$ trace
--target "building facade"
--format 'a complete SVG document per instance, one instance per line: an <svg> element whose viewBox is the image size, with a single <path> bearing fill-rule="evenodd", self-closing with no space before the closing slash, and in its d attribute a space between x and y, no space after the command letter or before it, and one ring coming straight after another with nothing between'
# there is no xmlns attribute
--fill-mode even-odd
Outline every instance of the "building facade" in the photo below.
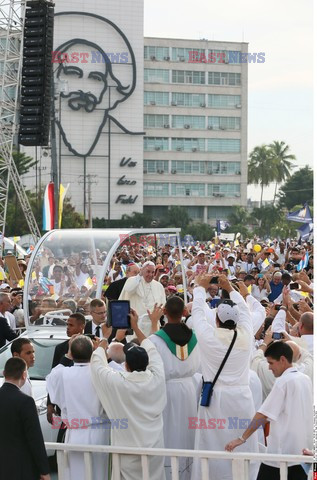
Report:
<svg viewBox="0 0 317 480"><path fill-rule="evenodd" d="M54 64L57 154L60 181L64 186L69 184L68 195L77 211L93 218L120 219L122 215L142 211L157 220L165 216L168 208L174 205L183 206L192 220L214 225L217 219L226 219L234 206L247 206L247 103L248 63L241 63L241 54L247 54L247 43L143 37L143 0L121 2L121 9L114 0L105 3L101 0L94 0L93 5L81 0L75 4L72 0L55 0L54 50L52 60ZM38 189L50 181L51 163L50 149L37 148L22 149L40 162L24 179L28 189Z"/></svg>
<svg viewBox="0 0 317 480"><path fill-rule="evenodd" d="M144 188L144 211L156 219L165 215L168 207L175 205L184 207L192 220L214 224L216 219L226 219L233 206L247 206L247 86L248 64L240 62L242 54L247 53L247 43L215 42L216 41L152 38L144 38L144 129L146 133L144 140L143 182Z"/></svg>

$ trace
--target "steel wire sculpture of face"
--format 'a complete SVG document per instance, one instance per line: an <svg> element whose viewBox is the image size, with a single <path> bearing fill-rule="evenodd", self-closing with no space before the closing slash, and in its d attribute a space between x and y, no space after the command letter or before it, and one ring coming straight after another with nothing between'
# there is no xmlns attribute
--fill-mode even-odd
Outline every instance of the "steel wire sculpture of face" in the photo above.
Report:
<svg viewBox="0 0 317 480"><path fill-rule="evenodd" d="M134 91L136 83L136 63L132 49L127 39L120 29L107 19L100 17L114 32L119 39L121 44L126 46L126 55L119 63L117 56L113 62L109 55L98 44L83 38L73 38L61 44L55 51L54 63L58 63L56 74L57 81L68 82L68 92L60 92L60 101L62 105L62 115L55 119L64 142L70 152L77 156L84 157L91 155L99 140L103 129L108 121L113 121L124 133L135 134L127 129L117 120L108 113L113 111L119 104L127 100ZM132 76L128 82L120 81L119 77L127 79L121 71L114 73L113 64L119 65L132 71ZM77 15L89 15L78 12Z"/></svg>

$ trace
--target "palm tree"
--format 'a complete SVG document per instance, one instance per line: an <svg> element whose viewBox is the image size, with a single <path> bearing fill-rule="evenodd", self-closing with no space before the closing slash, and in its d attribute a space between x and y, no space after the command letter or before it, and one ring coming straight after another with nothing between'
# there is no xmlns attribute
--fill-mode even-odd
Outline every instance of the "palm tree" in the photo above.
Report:
<svg viewBox="0 0 317 480"><path fill-rule="evenodd" d="M290 171L293 167L291 161L296 160L295 155L288 153L290 147L284 143L286 142L273 141L273 143L269 145L273 158L272 160L275 165L275 189L273 201L274 206L276 197L278 184L280 184L291 176L291 172Z"/></svg>
<svg viewBox="0 0 317 480"><path fill-rule="evenodd" d="M275 180L275 165L273 161L272 150L266 145L261 145L263 146L258 146L253 149L249 156L248 173L248 183L251 184L261 185L261 189L260 208L262 207L263 199L263 193L264 187L269 185L270 182Z"/></svg>

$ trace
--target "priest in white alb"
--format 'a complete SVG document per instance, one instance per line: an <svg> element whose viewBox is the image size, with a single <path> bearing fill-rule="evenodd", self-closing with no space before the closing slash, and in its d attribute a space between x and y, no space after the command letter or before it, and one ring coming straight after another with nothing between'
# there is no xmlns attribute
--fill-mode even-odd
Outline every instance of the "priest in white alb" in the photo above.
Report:
<svg viewBox="0 0 317 480"><path fill-rule="evenodd" d="M107 340L103 339L92 356L91 364L92 380L99 398L109 417L126 421L127 429L111 429L111 445L138 448L164 448L163 433L163 420L162 413L166 404L166 393L164 369L161 358L152 342L146 338L137 325L138 318L136 312L132 310L131 317L131 325L140 343L140 347L133 343L127 343L124 347L126 358L126 371L113 371L108 364L105 350L107 346ZM141 456L131 455L120 455L120 477L114 470L116 464L113 464L113 478L119 478L123 480L141 480L142 476ZM164 458L160 456L149 456L148 460L149 464L149 479L154 480L165 480L164 465Z"/></svg>
<svg viewBox="0 0 317 480"><path fill-rule="evenodd" d="M47 390L52 402L60 407L62 421L67 427L65 442L70 444L109 445L109 433L111 425L102 407L92 383L90 367L90 360L93 350L92 340L84 335L71 337L67 356L74 361L73 366L63 366L71 364L68 359L62 359L61 364L57 365L46 378ZM66 464L64 480L85 480L85 473L84 454L80 452L69 452L68 457L68 467ZM108 476L108 454L94 453L92 457L92 479L97 480L106 480ZM59 428L60 424L59 417L54 417L53 427Z"/></svg>
<svg viewBox="0 0 317 480"><path fill-rule="evenodd" d="M167 403L163 413L164 429L164 442L166 448L194 450L195 430L189 428L189 419L197 416L197 395L193 377L200 368L200 354L195 333L182 320L185 308L184 301L176 295L167 300L164 309L164 313L168 321L163 328L150 337L160 354L163 361L166 381ZM179 476L180 480L190 479L191 473L192 457L180 457L179 462ZM171 478L171 457L165 457L165 470L167 479Z"/></svg>

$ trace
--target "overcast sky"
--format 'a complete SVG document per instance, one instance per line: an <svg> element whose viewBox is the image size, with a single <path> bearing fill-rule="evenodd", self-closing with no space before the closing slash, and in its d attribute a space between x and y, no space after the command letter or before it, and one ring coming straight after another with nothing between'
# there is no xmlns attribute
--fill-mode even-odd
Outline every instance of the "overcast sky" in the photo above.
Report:
<svg viewBox="0 0 317 480"><path fill-rule="evenodd" d="M292 153L296 155L297 160L295 164L300 166L313 165L313 0L306 0L302 2L295 0L269 0L262 2L251 0L223 0L219 2L211 0L198 0L186 3L179 0L144 0L145 13L144 26L145 36L197 39L204 38L211 40L234 41L244 41L249 43L249 52L265 52L265 64L249 64L248 75L248 149L249 153L255 146L278 140L288 144ZM248 187L248 196L257 201L259 189ZM274 191L274 187L265 189L264 199L272 199Z"/></svg>

